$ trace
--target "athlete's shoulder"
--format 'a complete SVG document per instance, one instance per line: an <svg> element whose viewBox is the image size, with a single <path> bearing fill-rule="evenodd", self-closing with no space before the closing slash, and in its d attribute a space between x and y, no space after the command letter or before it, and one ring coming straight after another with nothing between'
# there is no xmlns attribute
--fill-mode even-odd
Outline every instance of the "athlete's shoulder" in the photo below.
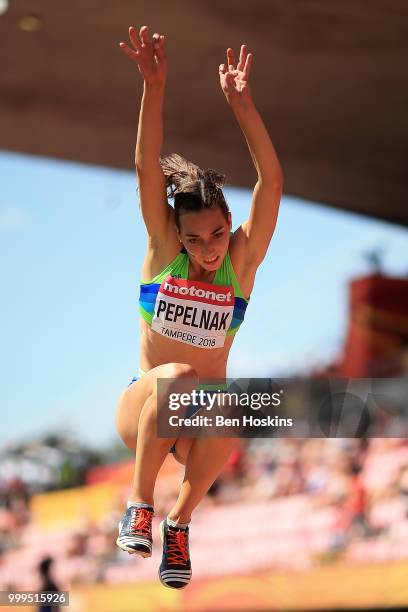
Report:
<svg viewBox="0 0 408 612"><path fill-rule="evenodd" d="M156 276L170 265L182 252L182 246L179 241L172 236L170 236L168 241L164 243L159 243L152 242L149 238L144 261L142 266L141 277L143 279L151 279Z"/></svg>
<svg viewBox="0 0 408 612"><path fill-rule="evenodd" d="M229 250L231 261L235 271L238 274L246 269L251 262L250 261L247 239L247 237L241 224L235 231L231 233L230 239Z"/></svg>
<svg viewBox="0 0 408 612"><path fill-rule="evenodd" d="M247 245L247 238L241 225L231 234L230 241L229 250L231 262L235 275L239 283L242 292L244 296L249 296L253 289L256 272L259 264L252 260Z"/></svg>

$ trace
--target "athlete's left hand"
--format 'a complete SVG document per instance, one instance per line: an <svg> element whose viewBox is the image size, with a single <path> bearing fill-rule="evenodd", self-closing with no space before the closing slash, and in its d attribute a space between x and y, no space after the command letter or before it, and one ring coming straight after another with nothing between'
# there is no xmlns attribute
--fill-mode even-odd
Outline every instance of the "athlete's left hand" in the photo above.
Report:
<svg viewBox="0 0 408 612"><path fill-rule="evenodd" d="M219 67L220 84L223 92L229 104L232 105L243 103L251 99L251 94L249 86L249 74L252 63L252 54L247 52L247 46L243 44L241 47L239 60L237 66L235 62L235 55L233 49L227 48L227 64L221 64Z"/></svg>

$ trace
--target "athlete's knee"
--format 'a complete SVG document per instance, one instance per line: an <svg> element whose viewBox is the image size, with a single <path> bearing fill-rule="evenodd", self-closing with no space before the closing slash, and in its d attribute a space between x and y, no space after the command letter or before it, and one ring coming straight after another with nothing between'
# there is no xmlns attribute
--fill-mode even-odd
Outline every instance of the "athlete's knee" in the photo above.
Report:
<svg viewBox="0 0 408 612"><path fill-rule="evenodd" d="M137 434L128 430L130 429L121 420L117 418L116 421L116 430L118 434L124 443L130 450L134 452L136 450Z"/></svg>
<svg viewBox="0 0 408 612"><path fill-rule="evenodd" d="M136 450L137 438L138 437L129 435L127 432L123 432L119 434L122 440L128 449L134 453Z"/></svg>
<svg viewBox="0 0 408 612"><path fill-rule="evenodd" d="M115 424L116 430L122 440L129 449L133 451L136 449L137 433L135 428L129 428L129 418L128 414L129 410L129 388L126 388L119 397L115 419Z"/></svg>
<svg viewBox="0 0 408 612"><path fill-rule="evenodd" d="M170 395L175 393L180 394L189 393L197 387L199 380L197 372L191 365L184 363L169 363L162 366L160 377L162 380L158 379L158 384L155 389L160 404L160 398L166 399L165 404L167 403L167 400Z"/></svg>
<svg viewBox="0 0 408 612"><path fill-rule="evenodd" d="M191 379L195 383L198 379L198 375L196 371L190 364L182 363L169 363L163 366L163 377L165 378L181 380L182 379Z"/></svg>

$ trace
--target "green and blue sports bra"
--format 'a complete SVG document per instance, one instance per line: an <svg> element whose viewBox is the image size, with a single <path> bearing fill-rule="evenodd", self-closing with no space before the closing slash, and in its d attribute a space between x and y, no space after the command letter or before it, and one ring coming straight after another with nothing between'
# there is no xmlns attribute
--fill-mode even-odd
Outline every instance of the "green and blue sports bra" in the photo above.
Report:
<svg viewBox="0 0 408 612"><path fill-rule="evenodd" d="M212 284L188 279L189 258L184 246L179 254L163 270L148 282L141 281L140 288L139 309L142 317L153 330L171 339L201 348L219 348L224 346L226 337L236 333L244 318L249 299L245 298L241 290L232 265L229 250L217 271Z"/></svg>

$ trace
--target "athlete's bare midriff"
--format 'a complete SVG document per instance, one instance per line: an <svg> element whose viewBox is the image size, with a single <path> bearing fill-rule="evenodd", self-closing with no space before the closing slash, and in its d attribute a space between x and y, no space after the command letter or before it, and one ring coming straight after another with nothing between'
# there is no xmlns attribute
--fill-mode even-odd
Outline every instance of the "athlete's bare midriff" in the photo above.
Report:
<svg viewBox="0 0 408 612"><path fill-rule="evenodd" d="M142 319L140 324L141 334L140 359L140 366L144 371L148 371L153 368L166 363L181 363L188 364L194 368L200 378L225 378L228 356L234 339L234 335L228 336L222 348L206 349L190 346L184 343L169 339L152 330L148 324Z"/></svg>

